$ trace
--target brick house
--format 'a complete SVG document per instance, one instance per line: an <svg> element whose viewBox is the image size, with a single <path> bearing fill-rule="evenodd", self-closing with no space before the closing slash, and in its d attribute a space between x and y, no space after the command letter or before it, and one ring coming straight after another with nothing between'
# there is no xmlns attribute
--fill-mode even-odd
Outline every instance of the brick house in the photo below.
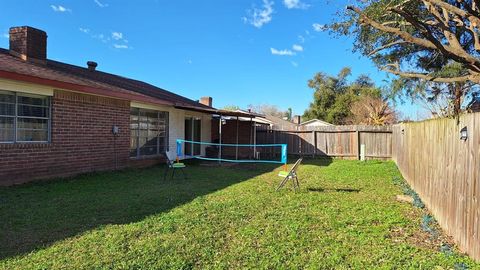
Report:
<svg viewBox="0 0 480 270"><path fill-rule="evenodd" d="M24 183L33 180L67 176L88 172L119 169L131 166L146 166L159 162L164 153L175 158L175 139L182 138L200 141L211 141L212 116L222 112L213 108L211 97L203 98L198 102L143 82L99 71L95 62L88 62L85 68L47 59L47 34L40 30L26 26L10 28L10 49L0 49L0 185L8 185ZM193 147L183 150L187 153L201 155L205 153L205 147Z"/></svg>

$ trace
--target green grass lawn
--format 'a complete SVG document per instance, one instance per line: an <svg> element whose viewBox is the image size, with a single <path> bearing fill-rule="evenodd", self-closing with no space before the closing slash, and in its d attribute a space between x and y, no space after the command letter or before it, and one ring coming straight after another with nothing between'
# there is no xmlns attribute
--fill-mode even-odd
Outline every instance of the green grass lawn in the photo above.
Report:
<svg viewBox="0 0 480 270"><path fill-rule="evenodd" d="M231 167L207 167L192 165L188 167L189 179L162 180L163 167L86 175L70 179L0 189L0 269L228 269L251 268L276 269L369 269L374 268L419 269L451 269L468 266L473 269L480 267L465 256L454 253L439 252L439 248L422 244L416 237L421 235L421 210L395 201L395 195L403 192L391 179L400 175L393 162L366 162L335 160L308 160L299 168L301 191L296 193L287 188L277 192L273 191L280 179L277 175L280 167L266 165Z"/></svg>

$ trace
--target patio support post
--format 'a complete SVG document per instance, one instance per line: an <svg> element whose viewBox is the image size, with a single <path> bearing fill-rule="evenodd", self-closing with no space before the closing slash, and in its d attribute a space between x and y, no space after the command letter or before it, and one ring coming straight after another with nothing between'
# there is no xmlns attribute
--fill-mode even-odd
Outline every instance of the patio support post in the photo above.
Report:
<svg viewBox="0 0 480 270"><path fill-rule="evenodd" d="M250 117L250 148L253 143L253 124L252 117ZM255 149L253 149L253 158L255 158Z"/></svg>
<svg viewBox="0 0 480 270"><path fill-rule="evenodd" d="M222 147L221 143L222 145L222 116L220 113L219 122L219 149L218 153L219 165L221 162Z"/></svg>
<svg viewBox="0 0 480 270"><path fill-rule="evenodd" d="M253 137L254 143L253 141L254 145L254 159L258 158L256 156L256 124L257 123L253 122Z"/></svg>
<svg viewBox="0 0 480 270"><path fill-rule="evenodd" d="M257 131L256 123L254 121L254 143L255 153L256 151L256 147L257 141L256 143L257 137L256 139Z"/></svg>
<svg viewBox="0 0 480 270"><path fill-rule="evenodd" d="M239 147L238 149L239 137L239 116L237 116L236 119L236 160L238 160L238 153Z"/></svg>

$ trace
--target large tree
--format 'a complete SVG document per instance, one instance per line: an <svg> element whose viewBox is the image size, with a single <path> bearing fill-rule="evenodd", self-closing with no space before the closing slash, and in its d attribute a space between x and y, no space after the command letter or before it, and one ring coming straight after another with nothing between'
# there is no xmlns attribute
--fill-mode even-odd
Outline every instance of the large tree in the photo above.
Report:
<svg viewBox="0 0 480 270"><path fill-rule="evenodd" d="M262 104L256 105L250 104L247 108L253 112L261 114L275 116L281 118L285 117L288 113L289 112L281 110L278 106L269 104Z"/></svg>
<svg viewBox="0 0 480 270"><path fill-rule="evenodd" d="M329 26L336 33L355 37L354 49L358 51L372 59L379 68L392 74L399 76L392 89L397 91L405 90L412 96L429 98L433 101L441 92L452 100L454 114L459 112L463 98L479 90L474 84L480 83L480 40L479 36L480 18L480 0L358 0L356 5L347 7L347 11L342 18Z"/></svg>
<svg viewBox="0 0 480 270"><path fill-rule="evenodd" d="M353 82L349 82L348 78L351 74L350 68L344 68L335 76L331 76L321 72L316 74L312 79L308 81L308 86L314 90L313 101L305 112L302 119L307 120L317 118L335 124L345 124L352 115L351 108L352 104L364 96L369 96L377 98L381 97L381 90L375 86L371 79L367 76L363 75L359 77Z"/></svg>
<svg viewBox="0 0 480 270"><path fill-rule="evenodd" d="M225 106L221 109L232 111L240 110L240 107L236 105L227 105Z"/></svg>
<svg viewBox="0 0 480 270"><path fill-rule="evenodd" d="M350 124L365 125L390 125L396 123L398 120L398 114L391 106L386 99L377 97L366 96L359 98L359 100L353 103L351 109L352 114L349 120Z"/></svg>

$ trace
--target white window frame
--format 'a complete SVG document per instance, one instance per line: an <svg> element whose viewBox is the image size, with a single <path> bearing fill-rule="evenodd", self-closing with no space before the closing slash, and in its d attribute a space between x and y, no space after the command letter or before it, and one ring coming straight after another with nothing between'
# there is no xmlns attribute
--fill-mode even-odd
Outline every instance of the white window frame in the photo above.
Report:
<svg viewBox="0 0 480 270"><path fill-rule="evenodd" d="M13 141L0 141L0 144L24 144L47 143L51 143L51 132L52 106L51 97L49 96L34 94L24 93L13 91L9 91L0 89L0 93L5 92L11 94L13 94L15 103L14 102L15 110L15 115L0 115L0 117L13 118L14 120L13 124L13 128L14 132ZM47 140L43 141L24 141L18 140L18 119L36 119L47 120ZM40 107L48 109L48 116L46 117L18 116L18 106L23 105L35 107ZM19 103L18 98L20 96L31 96L35 97L47 98L48 106L35 105ZM12 104L11 102L7 104Z"/></svg>

